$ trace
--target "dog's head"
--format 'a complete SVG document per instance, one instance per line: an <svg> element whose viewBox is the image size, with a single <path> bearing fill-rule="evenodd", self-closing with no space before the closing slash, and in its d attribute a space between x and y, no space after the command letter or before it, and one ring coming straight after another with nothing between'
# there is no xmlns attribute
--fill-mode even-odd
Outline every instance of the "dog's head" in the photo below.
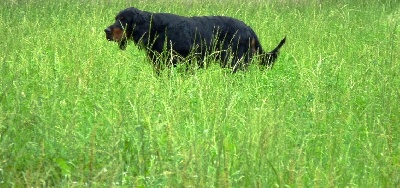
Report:
<svg viewBox="0 0 400 188"><path fill-rule="evenodd" d="M115 23L111 25L104 30L106 35L106 39L109 41L113 41L118 42L120 49L124 50L126 48L128 39L131 39L132 36L135 17L139 14L139 10L138 10L134 8L129 8L119 12L115 18Z"/></svg>

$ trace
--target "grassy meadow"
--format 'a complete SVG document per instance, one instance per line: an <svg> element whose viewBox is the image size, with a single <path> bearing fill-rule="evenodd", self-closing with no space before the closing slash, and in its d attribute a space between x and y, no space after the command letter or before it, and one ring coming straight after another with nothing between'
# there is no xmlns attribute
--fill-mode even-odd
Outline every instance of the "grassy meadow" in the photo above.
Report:
<svg viewBox="0 0 400 188"><path fill-rule="evenodd" d="M400 0L363 1L359 0L331 1L279 0L263 1L257 0L241 1L237 0L205 1L177 0L148 1L68 0L51 1L39 0L2 0L0 7L0 187L396 187L400 186ZM155 74L144 52L131 43L125 51L119 50L117 44L106 40L103 29L114 22L115 13L130 6L154 12L168 12L186 16L209 15L226 15L242 20L256 31L265 50L272 50L285 35L288 41L281 50L281 55L271 71L253 65L248 71L232 74L216 65L184 74L178 69L166 69L160 77Z"/></svg>

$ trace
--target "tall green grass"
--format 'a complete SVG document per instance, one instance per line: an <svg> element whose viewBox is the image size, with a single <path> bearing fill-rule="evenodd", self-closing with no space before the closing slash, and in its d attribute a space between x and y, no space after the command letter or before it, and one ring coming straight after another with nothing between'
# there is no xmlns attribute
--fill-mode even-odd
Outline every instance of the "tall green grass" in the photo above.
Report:
<svg viewBox="0 0 400 188"><path fill-rule="evenodd" d="M216 2L184 1L178 2L165 0L151 3L144 1L126 1L118 3L107 1L17 1L5 0L0 3L1 50L0 55L0 187L79 187L84 186L107 187L286 187L400 187L400 109L399 102L400 2L396 0L323 2L319 1L220 1ZM264 70L252 65L248 71L232 75L215 65L185 75L174 69L167 69L168 74L156 75L144 54L131 43L125 51L120 51L116 44L105 40L103 29L110 24L118 11L129 6L156 12L169 12L187 16L206 15L227 15L243 20L256 31L265 49L272 49L285 34L288 39L273 70Z"/></svg>

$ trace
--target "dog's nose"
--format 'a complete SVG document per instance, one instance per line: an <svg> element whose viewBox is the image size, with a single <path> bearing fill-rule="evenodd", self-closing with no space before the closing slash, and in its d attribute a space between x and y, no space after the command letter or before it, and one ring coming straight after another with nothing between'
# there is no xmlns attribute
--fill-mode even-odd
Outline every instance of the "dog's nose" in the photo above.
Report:
<svg viewBox="0 0 400 188"><path fill-rule="evenodd" d="M111 33L111 29L109 28L107 28L103 31L106 33Z"/></svg>

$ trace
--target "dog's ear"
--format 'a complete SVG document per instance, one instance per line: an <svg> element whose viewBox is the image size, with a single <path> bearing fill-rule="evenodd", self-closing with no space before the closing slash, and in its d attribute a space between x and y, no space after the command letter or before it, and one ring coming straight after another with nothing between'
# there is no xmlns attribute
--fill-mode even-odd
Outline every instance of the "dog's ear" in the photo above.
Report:
<svg viewBox="0 0 400 188"><path fill-rule="evenodd" d="M124 23L127 24L123 27L129 27L125 29L127 29L133 24L133 20L132 16L125 16L124 19Z"/></svg>
<svg viewBox="0 0 400 188"><path fill-rule="evenodd" d="M151 19L147 18L147 14L137 14L134 16L133 23L137 25L147 24L148 20L149 20Z"/></svg>

